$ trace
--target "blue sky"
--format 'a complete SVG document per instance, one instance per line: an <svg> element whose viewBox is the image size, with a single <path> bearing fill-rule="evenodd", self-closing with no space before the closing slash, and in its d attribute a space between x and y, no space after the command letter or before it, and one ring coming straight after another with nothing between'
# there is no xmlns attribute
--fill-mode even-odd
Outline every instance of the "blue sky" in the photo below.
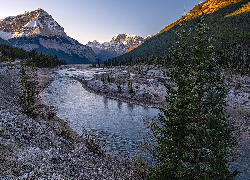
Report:
<svg viewBox="0 0 250 180"><path fill-rule="evenodd" d="M14 16L26 11L32 11L41 8L48 12L64 29L66 34L84 44L90 41L96 40L100 42L105 42L110 41L113 36L120 33L125 33L133 35L138 35L144 37L155 34L168 25L180 18L183 13L185 4L186 13L190 11L193 7L203 0L39 0L0 0L0 19L9 16Z"/></svg>

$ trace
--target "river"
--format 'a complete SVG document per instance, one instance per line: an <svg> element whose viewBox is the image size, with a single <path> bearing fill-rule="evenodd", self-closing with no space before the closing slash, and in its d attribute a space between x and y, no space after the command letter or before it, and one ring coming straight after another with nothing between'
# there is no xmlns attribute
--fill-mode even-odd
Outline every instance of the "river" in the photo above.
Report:
<svg viewBox="0 0 250 180"><path fill-rule="evenodd" d="M97 73L105 73L105 70L99 69L87 69L89 68L78 69L73 66L57 71L53 76L53 81L41 94L41 98L46 105L52 105L58 108L57 116L68 122L69 124L77 133L82 134L82 130L83 126L86 130L94 129L96 134L100 136L101 141L105 143L104 149L110 154L117 157L119 159L127 159L131 160L135 152L140 152L151 166L152 164L152 158L148 155L138 150L138 143L143 142L143 136L139 134L145 134L149 132L146 126L143 122L143 119L156 119L160 113L159 109L142 106L107 98L85 90L80 82L71 77L73 76L82 77L89 79L93 78L93 75ZM242 154L236 162L232 163L232 169L238 169L243 173L235 179L250 179L249 166L249 140L243 138Z"/></svg>
<svg viewBox="0 0 250 180"><path fill-rule="evenodd" d="M71 68L66 70L60 70L55 74L53 76L53 81L41 94L43 101L46 105L52 105L58 108L57 116L68 122L69 124L77 133L82 134L82 128L84 127L88 130L93 129L97 135L99 135L102 142L105 142L105 149L106 151L119 159L127 158L131 160L134 154L138 149L138 143L144 142L141 134L149 132L146 126L142 121L145 119L152 119L157 118L160 111L157 109L123 102L119 100L110 99L85 90L80 82L69 77L72 76L83 76L87 79L91 79L95 73L99 73L101 72L94 69L90 70L76 70ZM150 157L146 156L147 162L151 162Z"/></svg>

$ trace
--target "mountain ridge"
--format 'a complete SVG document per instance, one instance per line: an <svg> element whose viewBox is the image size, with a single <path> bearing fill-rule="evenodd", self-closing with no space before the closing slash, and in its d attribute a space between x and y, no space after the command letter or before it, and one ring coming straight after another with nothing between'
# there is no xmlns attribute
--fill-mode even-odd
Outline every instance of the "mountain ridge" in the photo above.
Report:
<svg viewBox="0 0 250 180"><path fill-rule="evenodd" d="M236 3L232 3L211 13L204 15L205 20L206 24L210 27L210 31L208 33L209 36L214 38L216 40L213 44L216 48L221 50L226 47L233 46L235 47L240 44L245 46L250 44L249 40L250 34L250 11L235 15L231 16L226 16L237 11L250 2L247 0L241 0ZM174 45L177 39L175 32L180 31L180 27L176 24L171 28L159 34L154 36L133 50L123 55L116 58L116 60L120 60L134 58L141 58L151 56L158 57L167 55L169 48ZM191 29L191 35L189 41L191 41L195 34L195 26L199 21L201 17L191 19L186 21L189 29ZM224 0L213 0L214 2L219 2ZM194 11L197 14L202 13ZM210 3L212 0L209 0Z"/></svg>
<svg viewBox="0 0 250 180"><path fill-rule="evenodd" d="M203 15L207 15L212 13L220 9L232 4L237 3L244 0L207 0L203 2L201 2L197 5L195 5L193 9L188 13L179 19L175 22L167 26L158 33L157 32L156 36L164 32L169 30L174 26L180 23L180 22L189 20L194 19Z"/></svg>
<svg viewBox="0 0 250 180"><path fill-rule="evenodd" d="M92 42L89 41L86 45L92 48L92 49L96 54L98 59L104 60L108 59L121 55L125 53L128 48L129 50L129 48L140 44L148 38L152 36L149 35L145 38L141 37L137 35L132 35L124 33L122 34L118 34L113 37L109 42L100 43L96 40L95 40Z"/></svg>
<svg viewBox="0 0 250 180"><path fill-rule="evenodd" d="M152 38L157 36L171 29L175 26L182 22L182 21L186 21L194 19L202 16L203 15L207 15L219 10L220 9L230 5L233 4L243 1L244 0L208 0L201 2L197 5L195 5L193 9L192 9L185 15L180 18L176 21L168 25L156 34L157 35L152 36ZM133 50L139 46L134 46L127 50L125 53L127 53Z"/></svg>
<svg viewBox="0 0 250 180"><path fill-rule="evenodd" d="M53 18L52 16L48 14L44 9L38 8L37 10L20 14L16 16L10 16L0 20L0 37L5 40L7 40L10 45L30 51L34 50L40 53L41 52L52 55L57 56L59 60L63 60L70 64L74 64L79 63L83 64L96 63L96 55L91 48L78 42L78 41L70 37L64 32L64 28L59 25Z"/></svg>

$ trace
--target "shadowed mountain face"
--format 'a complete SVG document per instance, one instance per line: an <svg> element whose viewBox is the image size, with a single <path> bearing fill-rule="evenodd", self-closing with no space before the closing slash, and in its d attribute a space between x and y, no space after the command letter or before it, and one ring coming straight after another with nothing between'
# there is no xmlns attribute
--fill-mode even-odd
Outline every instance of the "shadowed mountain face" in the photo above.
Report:
<svg viewBox="0 0 250 180"><path fill-rule="evenodd" d="M4 19L0 20L0 37L3 39L8 41L12 46L24 49L30 51L34 50L38 52L44 52L45 54L49 54L57 56L61 60L65 60L69 64L79 64L94 63L96 60L96 56L90 47L81 44L77 41L70 37L66 35L63 28L54 20L52 16L42 9L40 8L36 10L15 16L11 16Z"/></svg>

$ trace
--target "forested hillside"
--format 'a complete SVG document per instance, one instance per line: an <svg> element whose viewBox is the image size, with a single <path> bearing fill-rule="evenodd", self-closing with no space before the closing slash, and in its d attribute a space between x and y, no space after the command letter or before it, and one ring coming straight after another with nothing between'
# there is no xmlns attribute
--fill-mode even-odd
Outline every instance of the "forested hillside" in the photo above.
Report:
<svg viewBox="0 0 250 180"><path fill-rule="evenodd" d="M28 65L38 67L54 67L63 64L65 64L65 62L61 61L58 60L56 56L45 55L44 53L38 53L34 51L26 51L22 49L12 47L9 45L0 43L0 62L10 62L16 59L23 60Z"/></svg>
<svg viewBox="0 0 250 180"><path fill-rule="evenodd" d="M179 23L185 20L189 20L197 18L203 15L211 14L212 13L222 8L235 3L242 1L243 0L221 0L217 1L213 0L207 0L203 2L202 2L195 6L194 7L188 14L180 18L180 19L173 23L169 25L162 30L156 35L158 35L166 31L167 31Z"/></svg>
<svg viewBox="0 0 250 180"><path fill-rule="evenodd" d="M250 33L250 12L247 10L249 6L249 1L247 0L221 1L223 0L218 1L210 0L199 4L184 17L187 21L188 28L191 32L189 39L190 45L192 45L195 32L194 28L200 20L202 14L210 29L208 35L214 39L213 45L215 48L215 54L220 63L224 66L243 72L249 71L250 66L250 39L249 41ZM148 40L140 46L130 52L106 62L106 65L116 65L123 64L132 65L140 62L152 64L153 63L171 64L169 52L170 47L175 44L178 36L174 33L180 31L180 27L178 24L169 29L168 26L159 33L159 34ZM212 2L216 2L217 4L212 4ZM214 5L214 9L210 6Z"/></svg>
<svg viewBox="0 0 250 180"><path fill-rule="evenodd" d="M8 42L0 37L0 43L3 44L10 44Z"/></svg>

